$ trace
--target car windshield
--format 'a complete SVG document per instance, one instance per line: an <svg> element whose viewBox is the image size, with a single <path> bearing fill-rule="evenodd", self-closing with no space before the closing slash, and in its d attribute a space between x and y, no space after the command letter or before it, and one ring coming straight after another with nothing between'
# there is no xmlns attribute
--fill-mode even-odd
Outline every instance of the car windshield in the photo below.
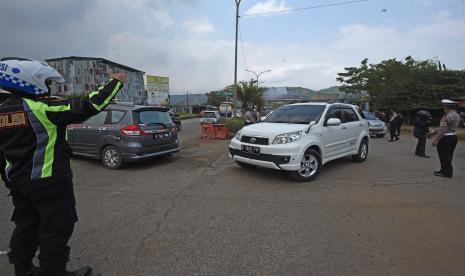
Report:
<svg viewBox="0 0 465 276"><path fill-rule="evenodd" d="M366 119L369 120L377 120L379 119L372 114L372 113L364 111L363 113L364 113Z"/></svg>
<svg viewBox="0 0 465 276"><path fill-rule="evenodd" d="M139 112L139 123L148 125L155 124L161 124L168 125L172 124L172 120L169 116L168 112L159 111L153 110L146 110L148 111L143 111Z"/></svg>
<svg viewBox="0 0 465 276"><path fill-rule="evenodd" d="M273 123L285 123L304 124L308 124L313 121L318 121L325 107L324 105L289 105L280 108L272 113L266 118L264 122Z"/></svg>
<svg viewBox="0 0 465 276"><path fill-rule="evenodd" d="M205 118L216 118L216 116L214 112L205 112L203 116Z"/></svg>

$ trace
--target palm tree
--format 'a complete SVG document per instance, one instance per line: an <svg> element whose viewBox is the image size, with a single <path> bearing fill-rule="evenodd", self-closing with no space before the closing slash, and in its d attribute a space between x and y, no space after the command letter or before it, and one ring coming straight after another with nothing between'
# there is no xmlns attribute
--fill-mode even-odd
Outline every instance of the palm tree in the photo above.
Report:
<svg viewBox="0 0 465 276"><path fill-rule="evenodd" d="M265 101L264 94L265 88L260 88L256 86L252 83L242 81L238 86L237 89L237 99L241 102L242 106L242 111L245 112L245 109L255 106L257 107L257 110L262 110L265 105Z"/></svg>

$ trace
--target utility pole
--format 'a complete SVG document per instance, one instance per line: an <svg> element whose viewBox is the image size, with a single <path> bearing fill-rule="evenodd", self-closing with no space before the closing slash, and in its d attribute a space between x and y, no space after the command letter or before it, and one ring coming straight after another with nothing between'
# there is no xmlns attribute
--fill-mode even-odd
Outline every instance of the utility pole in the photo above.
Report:
<svg viewBox="0 0 465 276"><path fill-rule="evenodd" d="M187 108L187 113L190 113L189 106L189 92L186 92L187 102L186 100Z"/></svg>
<svg viewBox="0 0 465 276"><path fill-rule="evenodd" d="M235 92L234 95L234 101L233 105L234 117L236 114L237 92L237 63L238 43L238 34L239 14L239 10L240 4L242 0L235 0L236 6L236 24L235 43L235 58L234 85Z"/></svg>

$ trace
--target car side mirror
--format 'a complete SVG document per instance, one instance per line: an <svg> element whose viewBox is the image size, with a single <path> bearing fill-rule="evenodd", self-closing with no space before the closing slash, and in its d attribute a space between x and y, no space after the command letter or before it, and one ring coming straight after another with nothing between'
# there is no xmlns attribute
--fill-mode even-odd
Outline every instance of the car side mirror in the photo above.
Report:
<svg viewBox="0 0 465 276"><path fill-rule="evenodd" d="M332 118L328 119L328 120L326 124L328 126L337 126L341 125L342 122L341 121L339 118Z"/></svg>

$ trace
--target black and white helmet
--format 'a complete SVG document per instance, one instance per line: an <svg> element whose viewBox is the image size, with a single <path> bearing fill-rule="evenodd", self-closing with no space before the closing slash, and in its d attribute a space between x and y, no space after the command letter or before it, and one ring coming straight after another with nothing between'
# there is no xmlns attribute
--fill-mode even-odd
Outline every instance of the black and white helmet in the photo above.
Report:
<svg viewBox="0 0 465 276"><path fill-rule="evenodd" d="M22 93L30 97L41 97L50 95L50 86L52 82L63 83L65 82L64 77L46 63L25 58L4 58L0 60L0 87L8 91L14 90L13 91Z"/></svg>

